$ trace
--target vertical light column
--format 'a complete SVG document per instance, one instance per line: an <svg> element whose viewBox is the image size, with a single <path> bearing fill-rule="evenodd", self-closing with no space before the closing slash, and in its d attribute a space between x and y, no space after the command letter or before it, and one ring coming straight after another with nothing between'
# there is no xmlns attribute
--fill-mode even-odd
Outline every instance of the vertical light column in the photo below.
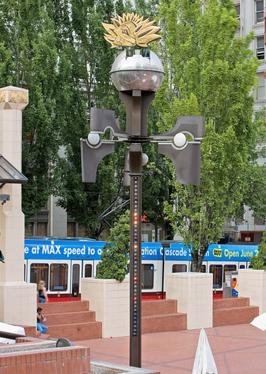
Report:
<svg viewBox="0 0 266 374"><path fill-rule="evenodd" d="M10 201L3 205L0 205L0 247L5 258L5 263L0 265L0 321L17 324L31 326L35 325L36 309L36 286L24 283L24 217L21 207L21 185L17 184L6 184L1 189L1 193L10 195ZM28 91L24 89L8 86L0 89L0 153L14 166L21 172L22 154L22 110L28 105Z"/></svg>
<svg viewBox="0 0 266 374"><path fill-rule="evenodd" d="M129 155L130 171L130 218L131 224L130 247L130 366L141 367L141 286L141 223L142 201L142 162L141 164L142 156L142 149L140 144L131 144Z"/></svg>

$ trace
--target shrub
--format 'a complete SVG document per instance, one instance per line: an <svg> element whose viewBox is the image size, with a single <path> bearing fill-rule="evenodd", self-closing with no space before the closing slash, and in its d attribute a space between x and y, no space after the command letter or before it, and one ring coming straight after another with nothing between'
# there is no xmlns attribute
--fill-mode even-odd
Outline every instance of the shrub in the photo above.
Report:
<svg viewBox="0 0 266 374"><path fill-rule="evenodd" d="M115 279L120 282L122 282L129 270L128 263L129 265L129 246L130 234L129 215L129 211L126 211L118 220L110 231L110 234L107 242L103 249L101 262L97 266L97 278L104 279Z"/></svg>

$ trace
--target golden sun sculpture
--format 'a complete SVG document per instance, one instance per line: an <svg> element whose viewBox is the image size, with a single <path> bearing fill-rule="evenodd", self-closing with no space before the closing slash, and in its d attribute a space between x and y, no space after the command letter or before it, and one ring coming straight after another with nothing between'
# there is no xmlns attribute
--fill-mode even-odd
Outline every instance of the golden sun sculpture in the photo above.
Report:
<svg viewBox="0 0 266 374"><path fill-rule="evenodd" d="M134 13L127 13L112 19L112 24L102 23L103 27L108 32L104 34L104 38L112 45L112 48L119 47L133 47L131 46L147 47L149 43L162 37L159 35L160 27L153 25L155 21L149 21L149 19L143 20L143 17L138 15Z"/></svg>

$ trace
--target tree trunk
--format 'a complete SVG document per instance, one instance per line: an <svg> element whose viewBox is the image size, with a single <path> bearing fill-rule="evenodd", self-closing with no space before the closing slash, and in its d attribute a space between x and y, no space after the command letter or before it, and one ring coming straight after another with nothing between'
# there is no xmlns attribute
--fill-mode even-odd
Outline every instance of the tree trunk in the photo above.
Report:
<svg viewBox="0 0 266 374"><path fill-rule="evenodd" d="M192 251L192 255L191 270L193 272L200 272L202 262L202 258L203 257L199 256L198 252L194 251Z"/></svg>

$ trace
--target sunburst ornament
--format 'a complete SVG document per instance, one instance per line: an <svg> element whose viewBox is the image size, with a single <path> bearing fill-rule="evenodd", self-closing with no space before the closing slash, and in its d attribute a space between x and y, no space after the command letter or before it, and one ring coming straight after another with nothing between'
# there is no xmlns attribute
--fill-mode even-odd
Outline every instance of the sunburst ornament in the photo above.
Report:
<svg viewBox="0 0 266 374"><path fill-rule="evenodd" d="M104 34L104 38L112 45L112 48L119 47L133 47L131 46L147 47L149 43L162 37L159 35L160 27L154 25L154 21L149 21L149 19L143 20L143 16L140 16L134 13L127 13L112 19L112 24L102 23L103 27L108 32Z"/></svg>

